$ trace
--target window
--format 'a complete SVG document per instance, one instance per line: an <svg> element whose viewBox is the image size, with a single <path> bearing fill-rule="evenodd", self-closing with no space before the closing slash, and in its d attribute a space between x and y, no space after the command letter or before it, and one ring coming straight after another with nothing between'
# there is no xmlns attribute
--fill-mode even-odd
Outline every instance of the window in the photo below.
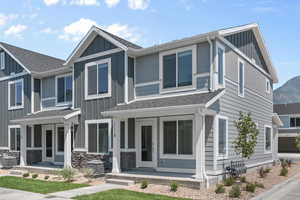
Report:
<svg viewBox="0 0 300 200"><path fill-rule="evenodd" d="M268 79L266 79L266 92L269 94L271 91L271 87L270 80Z"/></svg>
<svg viewBox="0 0 300 200"><path fill-rule="evenodd" d="M221 44L217 43L217 53L216 51L217 57L217 62L218 78L218 83L220 86L224 86L224 82L225 66L225 49Z"/></svg>
<svg viewBox="0 0 300 200"><path fill-rule="evenodd" d="M20 151L20 138L21 130L19 126L9 126L9 146L11 151Z"/></svg>
<svg viewBox="0 0 300 200"><path fill-rule="evenodd" d="M294 128L299 127L300 127L300 117L290 117L290 127Z"/></svg>
<svg viewBox="0 0 300 200"><path fill-rule="evenodd" d="M16 109L23 108L24 95L23 86L23 79L19 79L21 80L11 81L8 84L8 93L9 105L9 109Z"/></svg>
<svg viewBox="0 0 300 200"><path fill-rule="evenodd" d="M69 76L61 76L56 78L56 94L57 100L56 98L57 104L70 104L72 101L72 75L67 75Z"/></svg>
<svg viewBox="0 0 300 200"><path fill-rule="evenodd" d="M238 91L239 96L244 97L244 62L240 60L238 62L238 76L239 86Z"/></svg>
<svg viewBox="0 0 300 200"><path fill-rule="evenodd" d="M271 127L267 126L265 126L265 152L271 152L272 140L272 132Z"/></svg>
<svg viewBox="0 0 300 200"><path fill-rule="evenodd" d="M5 52L1 52L0 55L0 69L3 70L5 69Z"/></svg>
<svg viewBox="0 0 300 200"><path fill-rule="evenodd" d="M121 121L120 124L120 148L123 149L125 148L125 140L126 136L125 131L125 121Z"/></svg>
<svg viewBox="0 0 300 200"><path fill-rule="evenodd" d="M109 119L104 119L102 120L92 120L86 121L86 140L88 144L87 148L89 153L105 153L105 154L109 152L109 148L111 145L111 139L110 141L111 135L111 120Z"/></svg>
<svg viewBox="0 0 300 200"><path fill-rule="evenodd" d="M64 153L64 137L65 139L64 134L64 126L57 126L56 133L56 142L57 146L56 153L60 154Z"/></svg>
<svg viewBox="0 0 300 200"><path fill-rule="evenodd" d="M218 137L218 151L217 151L219 159L220 158L226 158L228 153L228 147L227 149L228 143L228 119L225 117L219 116L217 119L217 125L218 131L217 129Z"/></svg>
<svg viewBox="0 0 300 200"><path fill-rule="evenodd" d="M169 90L187 87L189 88L193 86L193 74L195 73L196 61L196 46L191 46L193 47L189 47L165 52L160 55L161 75L162 84L161 88L164 90Z"/></svg>
<svg viewBox="0 0 300 200"><path fill-rule="evenodd" d="M111 59L109 58L107 59L101 60L99 61L86 64L85 73L85 95L86 99L93 99L97 98L110 97L111 95Z"/></svg>
<svg viewBox="0 0 300 200"><path fill-rule="evenodd" d="M176 117L162 118L161 125L161 129L162 133L161 138L161 157L165 158L180 157L184 157L191 158L193 155L193 117L191 116L186 116L184 117Z"/></svg>

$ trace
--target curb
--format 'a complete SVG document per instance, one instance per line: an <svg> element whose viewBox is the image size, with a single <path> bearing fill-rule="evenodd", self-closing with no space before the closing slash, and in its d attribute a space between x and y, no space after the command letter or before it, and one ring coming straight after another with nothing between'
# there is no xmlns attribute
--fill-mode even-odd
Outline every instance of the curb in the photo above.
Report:
<svg viewBox="0 0 300 200"><path fill-rule="evenodd" d="M274 186L267 191L264 192L255 197L251 198L251 200L263 200L272 194L276 191L280 190L281 189L285 186L292 182L296 179L300 177L300 173L297 174L281 183Z"/></svg>

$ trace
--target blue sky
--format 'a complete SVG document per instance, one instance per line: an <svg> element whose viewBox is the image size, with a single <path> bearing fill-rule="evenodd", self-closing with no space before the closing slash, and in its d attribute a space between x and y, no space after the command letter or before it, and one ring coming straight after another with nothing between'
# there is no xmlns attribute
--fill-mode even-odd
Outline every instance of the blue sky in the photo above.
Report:
<svg viewBox="0 0 300 200"><path fill-rule="evenodd" d="M279 86L289 79L300 74L300 42L299 38L300 32L300 1L296 0L174 0L21 0L2 0L0 11L0 41L8 42L15 45L61 58L66 59L80 39L92 24L96 24L110 31L145 47L160 43L214 30L221 28L245 24L255 22L259 24L272 59L278 73L280 82L275 87Z"/></svg>

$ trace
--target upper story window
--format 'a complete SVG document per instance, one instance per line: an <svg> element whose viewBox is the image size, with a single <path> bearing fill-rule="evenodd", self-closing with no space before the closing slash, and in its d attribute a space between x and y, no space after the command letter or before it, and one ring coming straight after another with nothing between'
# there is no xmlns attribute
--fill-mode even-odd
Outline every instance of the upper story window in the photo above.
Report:
<svg viewBox="0 0 300 200"><path fill-rule="evenodd" d="M193 76L196 70L196 46L193 46L174 50L161 53L160 56L160 78L162 82L161 89L165 91L171 90L175 90L183 88L189 88L194 87L194 83Z"/></svg>
<svg viewBox="0 0 300 200"><path fill-rule="evenodd" d="M294 128L299 127L300 127L300 117L291 117L290 120L290 127Z"/></svg>
<svg viewBox="0 0 300 200"><path fill-rule="evenodd" d="M8 82L8 103L9 101L8 107L10 110L15 109L19 109L24 107L24 90L23 79L21 79L17 80Z"/></svg>
<svg viewBox="0 0 300 200"><path fill-rule="evenodd" d="M60 76L56 77L56 103L59 104L71 104L72 100L72 75L63 75L65 76Z"/></svg>
<svg viewBox="0 0 300 200"><path fill-rule="evenodd" d="M269 95L271 91L271 87L270 80L268 79L266 79L266 91Z"/></svg>
<svg viewBox="0 0 300 200"><path fill-rule="evenodd" d="M238 92L239 96L244 97L244 62L241 60L239 60L238 63L238 77L239 85Z"/></svg>
<svg viewBox="0 0 300 200"><path fill-rule="evenodd" d="M3 70L5 69L5 52L1 52L0 55L0 69Z"/></svg>
<svg viewBox="0 0 300 200"><path fill-rule="evenodd" d="M85 98L86 100L91 99L102 98L111 96L111 58L107 58L109 59L104 59L99 61L93 62L86 64L85 69Z"/></svg>
<svg viewBox="0 0 300 200"><path fill-rule="evenodd" d="M225 71L225 50L224 46L223 46L219 43L217 43L216 53L217 57L217 64L218 80L218 85L220 86L224 86L225 80L224 81Z"/></svg>

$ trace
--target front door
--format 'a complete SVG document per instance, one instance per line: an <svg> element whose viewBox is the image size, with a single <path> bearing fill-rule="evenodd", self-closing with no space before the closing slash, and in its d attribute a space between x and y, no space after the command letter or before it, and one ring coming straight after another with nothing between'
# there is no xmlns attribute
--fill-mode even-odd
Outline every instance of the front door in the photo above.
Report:
<svg viewBox="0 0 300 200"><path fill-rule="evenodd" d="M51 126L46 126L45 128L44 126L43 137L43 161L53 161L54 155L54 136L53 127Z"/></svg>
<svg viewBox="0 0 300 200"><path fill-rule="evenodd" d="M157 144L156 139L157 141L156 132L156 119L145 119L141 120L137 120L137 134L136 143L138 148L137 149L137 167L148 167L155 168L157 165Z"/></svg>

